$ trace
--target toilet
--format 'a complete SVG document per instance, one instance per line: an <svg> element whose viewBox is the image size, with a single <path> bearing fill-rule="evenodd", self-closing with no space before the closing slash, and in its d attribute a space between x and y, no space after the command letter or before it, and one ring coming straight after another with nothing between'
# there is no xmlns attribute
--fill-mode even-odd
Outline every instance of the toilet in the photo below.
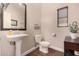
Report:
<svg viewBox="0 0 79 59"><path fill-rule="evenodd" d="M44 53L48 53L48 48L50 44L50 43L42 39L44 38L40 35L35 35L35 40L37 44L38 42L39 50L40 51Z"/></svg>

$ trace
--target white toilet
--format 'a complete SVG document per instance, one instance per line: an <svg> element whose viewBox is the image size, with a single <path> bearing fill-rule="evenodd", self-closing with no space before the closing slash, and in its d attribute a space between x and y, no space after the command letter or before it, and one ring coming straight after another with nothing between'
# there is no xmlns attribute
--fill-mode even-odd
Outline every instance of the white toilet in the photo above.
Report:
<svg viewBox="0 0 79 59"><path fill-rule="evenodd" d="M41 35L35 35L35 40L37 44L38 42L39 47L39 51L43 52L44 53L48 53L48 48L50 44L50 43L44 40L41 39L43 39Z"/></svg>

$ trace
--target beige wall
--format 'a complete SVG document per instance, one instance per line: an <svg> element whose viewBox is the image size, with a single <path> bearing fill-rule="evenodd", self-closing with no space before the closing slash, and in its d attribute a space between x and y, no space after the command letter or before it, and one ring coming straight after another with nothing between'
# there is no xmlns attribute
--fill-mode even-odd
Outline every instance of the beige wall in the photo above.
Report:
<svg viewBox="0 0 79 59"><path fill-rule="evenodd" d="M22 45L23 49L22 47L22 52L24 52L29 49L35 46L34 38L34 34L40 34L41 31L39 30L34 30L34 24L39 24L40 25L41 24L40 19L41 21L41 4L27 4L27 33L29 33L29 37L25 40L23 42L23 47Z"/></svg>
<svg viewBox="0 0 79 59"><path fill-rule="evenodd" d="M58 28L57 25L57 9L63 7L68 6L68 21L70 24L73 20L77 20L77 21L79 25L79 4L61 4L63 3L57 4L58 3L54 4L55 3L51 4L42 4L42 15L41 24L42 28L41 31L44 37L46 38L44 39L48 41L52 44L50 45L61 49L62 51L64 47L64 40L65 36L69 35L68 27L64 27ZM53 38L52 33L56 33L56 37L54 37Z"/></svg>

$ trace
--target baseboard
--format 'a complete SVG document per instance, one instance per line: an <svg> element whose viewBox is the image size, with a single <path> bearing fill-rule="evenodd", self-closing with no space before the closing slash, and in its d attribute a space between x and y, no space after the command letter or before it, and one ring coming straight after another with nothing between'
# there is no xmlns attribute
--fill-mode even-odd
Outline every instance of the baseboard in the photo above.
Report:
<svg viewBox="0 0 79 59"><path fill-rule="evenodd" d="M64 52L64 49L54 46L49 46L49 48L54 49L61 52Z"/></svg>
<svg viewBox="0 0 79 59"><path fill-rule="evenodd" d="M23 53L22 52L22 56L24 56L30 53L39 47L37 46L35 47L34 47L28 50Z"/></svg>
<svg viewBox="0 0 79 59"><path fill-rule="evenodd" d="M39 47L37 46L35 47L34 47L28 50L23 53L22 52L22 56L24 56L30 53ZM61 52L64 52L64 49L54 46L49 46L49 48L54 49Z"/></svg>

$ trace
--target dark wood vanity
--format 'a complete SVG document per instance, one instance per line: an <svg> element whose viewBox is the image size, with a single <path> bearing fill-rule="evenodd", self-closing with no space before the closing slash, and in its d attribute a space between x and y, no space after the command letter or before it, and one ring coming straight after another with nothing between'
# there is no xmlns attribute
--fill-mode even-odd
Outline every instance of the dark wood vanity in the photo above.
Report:
<svg viewBox="0 0 79 59"><path fill-rule="evenodd" d="M79 51L79 37L76 39L71 39L71 37L67 36L65 37L64 46L64 56L74 56L74 54L75 56L74 51Z"/></svg>

